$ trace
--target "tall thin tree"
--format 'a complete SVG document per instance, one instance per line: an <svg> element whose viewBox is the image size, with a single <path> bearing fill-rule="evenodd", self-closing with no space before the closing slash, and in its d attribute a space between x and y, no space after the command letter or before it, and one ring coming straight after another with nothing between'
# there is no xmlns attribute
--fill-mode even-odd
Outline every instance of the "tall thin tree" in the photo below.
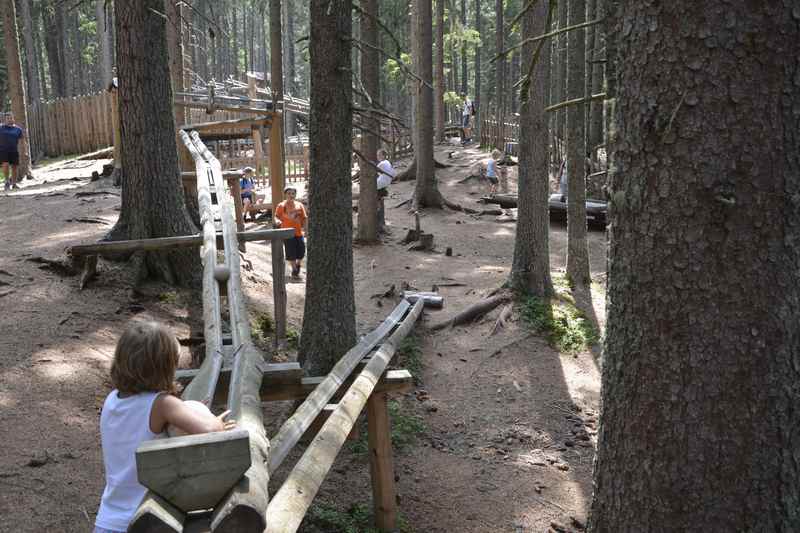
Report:
<svg viewBox="0 0 800 533"><path fill-rule="evenodd" d="M591 285L587 239L586 198L584 127L584 105L568 106L567 128L568 214L568 246L566 272L571 284L577 288L585 288ZM585 30L582 28L569 31L569 63L567 77L567 99L578 99L583 97L585 88L584 80L585 72ZM585 0L569 0L569 26L583 23L585 16Z"/></svg>
<svg viewBox="0 0 800 533"><path fill-rule="evenodd" d="M376 161L380 142L378 135L380 124L378 116L368 110L363 117L366 128L362 133L362 153L369 161L360 161L360 172L358 220L358 240L366 242L374 242L378 240L378 206L376 172L368 163ZM366 93L362 98L362 107L370 110L380 105L380 88L379 81L380 59L378 53L378 0L362 0L361 7L363 11L360 18L360 29L361 39L365 44L361 49L361 59L360 72L362 84Z"/></svg>
<svg viewBox="0 0 800 533"><path fill-rule="evenodd" d="M16 10L14 0L3 0L3 27L6 63L12 111L14 115L16 123L22 127L26 135L19 142L18 148L19 154L18 176L19 180L31 174L31 155L27 137L28 133L27 128L28 124L25 94L25 87L20 56L18 33L16 19Z"/></svg>
<svg viewBox="0 0 800 533"><path fill-rule="evenodd" d="M415 140L416 170L416 181L414 195L414 204L418 207L442 207L442 198L438 188L434 167L433 130L432 50L433 46L432 23L432 0L414 0L412 4L415 14L416 29L415 36L415 52L414 63L417 67L417 74L421 80L417 84Z"/></svg>
<svg viewBox="0 0 800 533"><path fill-rule="evenodd" d="M444 105L445 82L444 59L444 20L445 4L444 0L436 0L436 25L434 49L435 56L433 68L434 96L434 137L438 143L444 141L445 110Z"/></svg>
<svg viewBox="0 0 800 533"><path fill-rule="evenodd" d="M474 134L480 138L481 131L481 117L484 116L481 104L481 61L482 43L483 39L482 30L481 0L475 0L475 28L479 35L479 37L475 45L474 66L474 77L475 81L474 87L473 104L476 109L476 114L473 119Z"/></svg>
<svg viewBox="0 0 800 533"><path fill-rule="evenodd" d="M590 532L649 531L800 531L800 432L800 373L797 362L800 351L800 286L797 282L797 266L800 262L800 156L800 93L798 82L800 29L795 3L678 0L658 5L625 0L609 14L608 38L619 53L615 123L620 132L611 145L617 164L611 175L611 244L609 254L608 309L602 377L602 408L590 526Z"/></svg>
<svg viewBox="0 0 800 533"><path fill-rule="evenodd" d="M310 172L315 178L309 185L310 218L309 223L309 248L305 306L300 346L300 362L309 374L320 375L328 373L335 363L356 341L352 240L352 196L350 172L351 155L352 103L351 49L352 21L350 0L310 0L310 35L309 46L311 66L310 155Z"/></svg>
<svg viewBox="0 0 800 533"><path fill-rule="evenodd" d="M530 43L523 45L522 56L536 61L530 80L530 95L526 94L529 83L522 83L521 95L519 183L518 188L518 218L510 280L511 287L518 293L547 297L553 293L549 261L549 222L548 199L549 186L548 137L541 133L547 130L548 119L545 110L549 85L550 57L550 43ZM548 2L540 1L522 17L522 40L528 39L546 33L549 14Z"/></svg>
<svg viewBox="0 0 800 533"><path fill-rule="evenodd" d="M495 65L495 95L496 115L495 119L498 121L497 136L495 140L495 144L499 149L504 149L505 139L504 132L506 92L505 84L506 60L505 54L496 60ZM497 54L504 50L505 35L504 20L504 0L495 0L495 49Z"/></svg>

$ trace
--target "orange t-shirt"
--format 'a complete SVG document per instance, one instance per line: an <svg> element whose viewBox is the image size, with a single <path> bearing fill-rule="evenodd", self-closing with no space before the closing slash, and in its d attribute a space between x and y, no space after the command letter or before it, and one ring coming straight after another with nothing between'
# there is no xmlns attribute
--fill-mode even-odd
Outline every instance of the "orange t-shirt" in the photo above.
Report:
<svg viewBox="0 0 800 533"><path fill-rule="evenodd" d="M306 210L303 204L297 201L285 200L279 203L274 216L281 221L281 227L286 228L291 227L295 229L295 236L299 237L303 237L303 226L307 218Z"/></svg>

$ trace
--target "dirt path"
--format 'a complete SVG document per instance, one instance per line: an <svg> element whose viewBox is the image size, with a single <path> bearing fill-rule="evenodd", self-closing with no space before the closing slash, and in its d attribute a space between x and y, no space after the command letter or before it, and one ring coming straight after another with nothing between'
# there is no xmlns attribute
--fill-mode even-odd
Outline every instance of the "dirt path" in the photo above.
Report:
<svg viewBox="0 0 800 533"><path fill-rule="evenodd" d="M155 284L134 292L132 274L124 265L100 262L100 278L90 290L77 291L77 277L64 276L30 260L36 257L57 258L68 245L100 238L118 216L119 192L106 180L90 183L88 177L98 164L43 172L19 192L0 196L3 249L0 259L0 397L0 440L6 445L0 460L0 531L87 531L93 522L103 484L98 428L99 408L109 388L107 374L116 338L129 319L152 318L168 323L184 339L200 325L186 310L197 306L189 296ZM585 518L590 492L592 443L575 438L585 429L594 434L599 382L591 353L563 356L514 320L502 334L489 337L497 311L476 325L417 336L420 356L419 389L398 401L403 415L422 422L424 429L416 441L395 455L400 507L408 531L546 531L553 519L569 527L569 516ZM398 242L413 221L406 207L393 207L411 195L413 183L394 184L386 204L391 233L382 245L355 247L355 273L358 332L367 333L389 313L395 301L371 297L403 283L427 291L436 283L447 300L445 310L426 313L425 323L432 323L480 299L507 277L513 249L514 225L452 211L423 212L422 227L436 235L436 253L407 252ZM340 519L350 509L368 508L371 496L366 456L347 446L340 455L318 498L314 515ZM438 171L442 191L450 199L473 207L481 187L456 183L481 155L475 150L438 148L437 157L460 166ZM252 313L271 310L270 260L266 246L249 243L247 257L253 267L243 275ZM302 318L304 284L288 285L290 325L297 331ZM551 264L556 268L565 263L566 227L551 226ZM593 274L603 274L605 237L602 232L589 232ZM286 405L268 405L265 415L276 428ZM345 530L311 519L303 526L306 531ZM454 249L452 258L442 253L446 246ZM284 471L273 479L273 492Z"/></svg>

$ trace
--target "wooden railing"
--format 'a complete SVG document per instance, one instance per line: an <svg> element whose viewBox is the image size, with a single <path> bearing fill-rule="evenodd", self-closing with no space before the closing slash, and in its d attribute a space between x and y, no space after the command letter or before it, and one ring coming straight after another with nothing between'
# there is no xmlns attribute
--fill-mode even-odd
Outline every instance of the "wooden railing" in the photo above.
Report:
<svg viewBox="0 0 800 533"><path fill-rule="evenodd" d="M518 145L519 139L519 122L517 117L506 117L502 124L493 116L489 116L481 119L480 136L480 142L481 146L493 149L496 148L515 156L519 155Z"/></svg>

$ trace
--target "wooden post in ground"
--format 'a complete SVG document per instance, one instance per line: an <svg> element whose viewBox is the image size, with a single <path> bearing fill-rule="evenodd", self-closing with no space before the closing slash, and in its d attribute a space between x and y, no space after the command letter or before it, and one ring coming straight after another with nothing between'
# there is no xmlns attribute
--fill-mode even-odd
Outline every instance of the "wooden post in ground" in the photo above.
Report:
<svg viewBox="0 0 800 533"><path fill-rule="evenodd" d="M282 130L283 118L281 112L275 112L272 117L272 121L270 125L269 147L270 149L269 160L271 195L271 199L273 214L277 206L283 199L283 191L285 184L284 174L283 143L283 137ZM272 103L277 106L277 102Z"/></svg>
<svg viewBox="0 0 800 533"><path fill-rule="evenodd" d="M275 325L274 348L277 350L286 337L287 317L287 298L285 276L284 246L283 241L271 240L270 242L272 259L273 287L274 313Z"/></svg>
<svg viewBox="0 0 800 533"><path fill-rule="evenodd" d="M262 176L263 152L263 147L261 134L261 130L258 128L252 128L252 135L254 146L255 168L255 176ZM249 99L257 99L257 94L256 79L254 75L250 73L247 74L248 92Z"/></svg>
<svg viewBox="0 0 800 533"><path fill-rule="evenodd" d="M112 113L113 141L114 145L113 158L114 156L114 172L113 170L115 184L117 184L121 178L121 135L119 109L117 81L115 77L109 90L112 95L111 101Z"/></svg>
<svg viewBox="0 0 800 533"><path fill-rule="evenodd" d="M391 425L388 409L388 399L386 393L373 392L367 403L368 436L370 468L373 498L373 507L376 527L382 531L392 531L396 529L397 511L391 437Z"/></svg>

